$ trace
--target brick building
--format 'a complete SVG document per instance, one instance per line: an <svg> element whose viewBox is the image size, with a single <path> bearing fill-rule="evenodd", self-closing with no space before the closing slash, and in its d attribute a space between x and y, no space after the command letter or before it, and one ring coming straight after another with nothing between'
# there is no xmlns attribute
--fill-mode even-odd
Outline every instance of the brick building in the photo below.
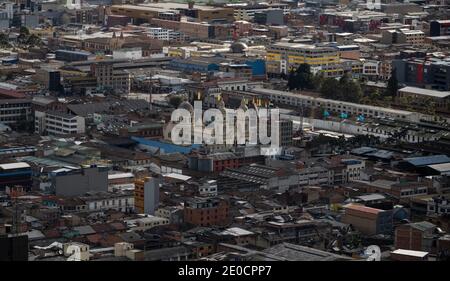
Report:
<svg viewBox="0 0 450 281"><path fill-rule="evenodd" d="M227 201L220 198L193 198L185 201L184 215L184 219L186 223L188 223L200 226L225 225L228 223L229 217L229 205Z"/></svg>
<svg viewBox="0 0 450 281"><path fill-rule="evenodd" d="M437 237L436 236L436 225L425 221L420 222L407 224L399 226L395 229L395 249L405 249L410 250L432 252L436 244Z"/></svg>
<svg viewBox="0 0 450 281"><path fill-rule="evenodd" d="M342 222L350 224L357 230L366 235L387 234L391 232L393 227L393 222L392 211L388 210L384 210L368 207L358 204L349 204L345 206L345 213L342 218Z"/></svg>

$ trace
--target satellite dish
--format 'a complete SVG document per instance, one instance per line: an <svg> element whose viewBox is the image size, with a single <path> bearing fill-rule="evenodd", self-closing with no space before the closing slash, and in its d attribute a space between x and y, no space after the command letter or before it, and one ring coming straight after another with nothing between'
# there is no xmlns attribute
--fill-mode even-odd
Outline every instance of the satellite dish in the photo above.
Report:
<svg viewBox="0 0 450 281"><path fill-rule="evenodd" d="M364 254L367 258L366 257L366 261L380 261L381 259L381 251L379 247L380 246L374 245L370 245L372 246L368 246L364 252Z"/></svg>

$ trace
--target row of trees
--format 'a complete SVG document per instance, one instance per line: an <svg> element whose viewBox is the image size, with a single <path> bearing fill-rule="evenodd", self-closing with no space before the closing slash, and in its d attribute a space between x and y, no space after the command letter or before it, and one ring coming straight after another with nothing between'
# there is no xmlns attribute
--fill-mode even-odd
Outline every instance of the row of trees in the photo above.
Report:
<svg viewBox="0 0 450 281"><path fill-rule="evenodd" d="M380 102L385 102L388 100L392 100L396 95L399 87L395 72L393 69L390 79L388 81L386 90L381 93L375 93L371 95L364 96L360 83L354 80L349 73L346 73L338 80L334 78L325 78L321 72L317 74L313 75L309 64L301 64L296 70L292 70L287 77L288 83L287 87L291 90L312 90L320 92L323 97L326 98L351 102L359 102L372 103L373 101Z"/></svg>
<svg viewBox="0 0 450 281"><path fill-rule="evenodd" d="M288 88L291 90L315 90L320 92L323 97L338 100L353 102L358 102L362 96L360 84L352 79L349 74L345 74L338 80L331 78L325 78L321 72L315 75L311 73L311 69L309 64L301 64L297 69L290 72L288 78Z"/></svg>

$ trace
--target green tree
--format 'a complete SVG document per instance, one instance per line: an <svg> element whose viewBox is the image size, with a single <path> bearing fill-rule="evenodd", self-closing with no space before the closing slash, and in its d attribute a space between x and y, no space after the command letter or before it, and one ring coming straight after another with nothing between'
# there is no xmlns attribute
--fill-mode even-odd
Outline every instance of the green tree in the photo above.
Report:
<svg viewBox="0 0 450 281"><path fill-rule="evenodd" d="M312 86L314 90L320 91L322 84L325 78L323 74L323 72L318 72L317 74L313 76L312 81Z"/></svg>
<svg viewBox="0 0 450 281"><path fill-rule="evenodd" d="M28 39L30 34L28 29L29 28L21 26L18 38L19 43L24 44L26 43Z"/></svg>
<svg viewBox="0 0 450 281"><path fill-rule="evenodd" d="M20 28L20 34L22 34L26 36L30 35L29 29L27 27L23 26L21 27Z"/></svg>
<svg viewBox="0 0 450 281"><path fill-rule="evenodd" d="M172 96L171 98L170 96L169 102L172 106L176 108L181 104L182 100L183 99L179 96Z"/></svg>
<svg viewBox="0 0 450 281"><path fill-rule="evenodd" d="M396 76L396 71L393 67L391 74L391 76L388 80L387 87L385 92L385 96L395 97L397 94L398 88L399 90L398 80Z"/></svg>
<svg viewBox="0 0 450 281"><path fill-rule="evenodd" d="M0 33L0 47L7 48L11 47L11 43L10 45L8 35L7 33Z"/></svg>
<svg viewBox="0 0 450 281"><path fill-rule="evenodd" d="M339 83L339 93L338 97L342 100L350 102L359 102L362 96L362 91L360 86L358 82L353 81L352 77L347 73L346 73L340 78Z"/></svg>
<svg viewBox="0 0 450 281"><path fill-rule="evenodd" d="M299 65L299 66L295 71L291 71L288 78L288 85L289 89L298 89L302 90L307 89L313 89L313 85L312 80L313 76L311 72L310 65L305 63L304 63Z"/></svg>
<svg viewBox="0 0 450 281"><path fill-rule="evenodd" d="M332 78L325 78L323 82L322 83L320 90L321 93L324 98L335 99L340 99L339 83L336 79Z"/></svg>
<svg viewBox="0 0 450 281"><path fill-rule="evenodd" d="M289 73L287 87L288 85L289 90L297 89L298 87L298 81L296 76L296 72L293 70L292 69Z"/></svg>
<svg viewBox="0 0 450 281"><path fill-rule="evenodd" d="M312 87L312 76L311 69L309 64L301 64L298 68L296 72L299 80L299 85L298 85L301 90L307 89L311 89Z"/></svg>
<svg viewBox="0 0 450 281"><path fill-rule="evenodd" d="M42 45L42 41L40 37L34 34L33 34L29 36L26 42L27 45L32 46L38 46Z"/></svg>

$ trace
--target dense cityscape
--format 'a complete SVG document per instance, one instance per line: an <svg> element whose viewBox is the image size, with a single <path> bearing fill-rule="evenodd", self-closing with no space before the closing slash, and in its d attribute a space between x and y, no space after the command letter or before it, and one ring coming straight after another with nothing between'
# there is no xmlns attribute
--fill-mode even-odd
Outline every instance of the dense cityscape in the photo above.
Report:
<svg viewBox="0 0 450 281"><path fill-rule="evenodd" d="M448 261L450 257L450 4L449 0L271 0L266 2L246 0L0 0L0 261L429 261ZM232 122L226 129L218 121ZM270 135L270 144L261 140ZM230 136L230 141L219 141Z"/></svg>

